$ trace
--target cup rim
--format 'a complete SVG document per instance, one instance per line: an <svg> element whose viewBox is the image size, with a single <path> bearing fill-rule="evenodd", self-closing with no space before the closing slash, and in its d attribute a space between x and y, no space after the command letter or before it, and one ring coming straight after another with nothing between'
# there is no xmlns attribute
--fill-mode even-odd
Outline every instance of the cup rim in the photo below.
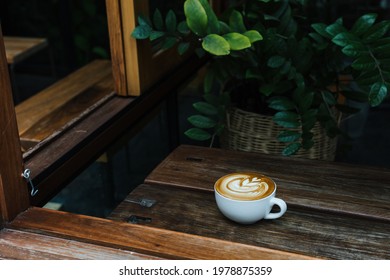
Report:
<svg viewBox="0 0 390 280"><path fill-rule="evenodd" d="M275 194L277 189L277 185L275 181L270 177L259 172L247 171L243 171L239 172L232 172L220 177L215 181L214 186L214 192L216 193L223 198L232 201L237 202L241 202L245 203L259 201L264 200L270 197ZM260 175L263 177L265 177L273 182L275 187L273 191L273 192L266 196L258 199L250 200L243 200L230 198L220 193L216 188L216 186L217 182L224 178L233 174L242 174L240 173L253 174Z"/></svg>

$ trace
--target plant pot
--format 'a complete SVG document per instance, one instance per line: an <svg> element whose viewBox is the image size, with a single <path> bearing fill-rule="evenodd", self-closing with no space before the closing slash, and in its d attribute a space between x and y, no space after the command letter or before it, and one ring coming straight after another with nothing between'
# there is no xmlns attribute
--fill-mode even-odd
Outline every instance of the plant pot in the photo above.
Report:
<svg viewBox="0 0 390 280"><path fill-rule="evenodd" d="M221 146L226 149L242 151L266 153L267 154L276 154L281 155L287 143L282 143L277 140L277 137L280 132L286 129L278 125L272 120L272 116L257 114L241 110L233 107L227 114L227 127L221 137ZM326 134L324 129L317 123L312 130L314 137L313 136L314 146L308 150L301 149L293 156L296 157L333 161L335 157L335 153L337 144L337 138L329 138Z"/></svg>

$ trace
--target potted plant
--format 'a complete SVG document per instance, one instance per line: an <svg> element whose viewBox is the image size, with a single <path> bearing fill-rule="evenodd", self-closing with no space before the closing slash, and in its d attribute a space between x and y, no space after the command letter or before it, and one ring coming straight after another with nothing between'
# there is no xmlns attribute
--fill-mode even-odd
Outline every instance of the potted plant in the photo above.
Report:
<svg viewBox="0 0 390 280"><path fill-rule="evenodd" d="M200 113L188 118L194 127L185 132L191 139L204 140L213 139L218 135L230 134L231 116L232 112L249 112L249 123L253 122L255 114L265 118L265 122L276 128L277 132L261 131L245 127L249 137L254 136L262 141L271 135L275 143L283 143L282 154L291 155L302 149L311 151L316 143L325 137L315 136L313 130L325 131L326 137L333 138L343 133L339 127L339 113L354 114L359 110L347 105L346 99L368 103L372 106L378 106L386 98L390 77L390 38L385 36L390 26L389 21L376 22L376 14L364 14L349 28L345 27L341 18L328 25L324 23L311 23L306 13L304 1L294 0L277 1L263 0L231 1L236 5L229 8L221 15L217 16L206 0L185 0L183 8L185 17L180 23L173 11L169 11L164 18L157 9L150 20L140 15L138 25L131 35L135 38L159 41L162 49L177 46L180 53L184 53L194 44L199 55L210 55L210 60L204 80L204 100L193 105ZM349 77L347 82L340 81L340 77Z"/></svg>

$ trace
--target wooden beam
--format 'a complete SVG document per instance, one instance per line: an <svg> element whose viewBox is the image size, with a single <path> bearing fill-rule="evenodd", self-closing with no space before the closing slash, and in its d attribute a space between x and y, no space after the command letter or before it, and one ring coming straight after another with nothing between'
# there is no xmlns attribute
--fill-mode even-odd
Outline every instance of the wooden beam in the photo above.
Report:
<svg viewBox="0 0 390 280"><path fill-rule="evenodd" d="M0 102L1 106L0 113L0 154L1 158L0 163L0 227L15 218L18 214L26 209L29 205L29 200L26 183L21 175L23 172L23 166L21 149L13 101L12 94L3 38L0 25Z"/></svg>
<svg viewBox="0 0 390 280"><path fill-rule="evenodd" d="M126 74L124 53L125 53L124 47L122 26L121 11L120 0L106 0L106 8L108 25L110 42L111 57L112 65L112 69L115 85L115 91L120 95L127 96L127 81Z"/></svg>
<svg viewBox="0 0 390 280"><path fill-rule="evenodd" d="M140 225L125 223L87 216L40 208L33 207L18 216L8 227L11 228L65 239L136 252L142 254L171 259L287 259L314 259L309 256L239 243L218 239L205 237Z"/></svg>

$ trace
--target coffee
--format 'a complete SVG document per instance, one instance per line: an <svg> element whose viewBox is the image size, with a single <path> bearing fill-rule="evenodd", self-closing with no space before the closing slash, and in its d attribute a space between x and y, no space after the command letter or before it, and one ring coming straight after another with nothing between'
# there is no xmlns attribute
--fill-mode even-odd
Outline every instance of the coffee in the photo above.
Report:
<svg viewBox="0 0 390 280"><path fill-rule="evenodd" d="M275 190L275 185L274 181L270 178L261 174L246 172L241 173L234 173L226 175L217 180L215 184L215 188L218 193L225 197L235 200L241 200L245 201L258 200L270 196Z"/></svg>

